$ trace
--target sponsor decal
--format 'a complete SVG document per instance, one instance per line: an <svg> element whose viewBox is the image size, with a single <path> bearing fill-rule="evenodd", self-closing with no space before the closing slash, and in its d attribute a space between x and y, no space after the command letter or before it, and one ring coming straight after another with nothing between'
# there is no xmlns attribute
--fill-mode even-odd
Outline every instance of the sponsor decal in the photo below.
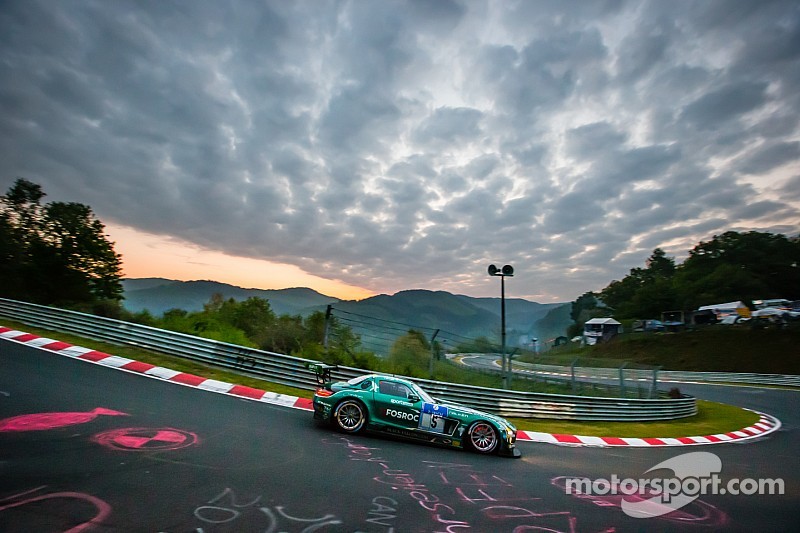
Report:
<svg viewBox="0 0 800 533"><path fill-rule="evenodd" d="M414 406L413 405L412 403L401 400L392 399L391 398L390 403L410 407Z"/></svg>
<svg viewBox="0 0 800 533"><path fill-rule="evenodd" d="M400 429L389 427L384 430L388 433L390 433L407 437L416 438L420 438L420 435L412 431Z"/></svg>
<svg viewBox="0 0 800 533"><path fill-rule="evenodd" d="M444 418L448 416L448 407L436 404L427 403L423 403L422 408L422 414L429 414Z"/></svg>
<svg viewBox="0 0 800 533"><path fill-rule="evenodd" d="M414 414L389 408L386 408L386 416L394 418L401 420L411 420L417 422L419 421L419 414Z"/></svg>

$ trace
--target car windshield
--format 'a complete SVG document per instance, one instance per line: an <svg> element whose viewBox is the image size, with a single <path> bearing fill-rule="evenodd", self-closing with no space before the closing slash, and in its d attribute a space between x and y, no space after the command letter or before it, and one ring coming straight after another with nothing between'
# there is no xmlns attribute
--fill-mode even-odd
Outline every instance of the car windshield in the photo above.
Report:
<svg viewBox="0 0 800 533"><path fill-rule="evenodd" d="M414 393L418 395L423 403L437 403L433 397L415 383L406 382L412 389ZM365 376L359 376L351 379L345 382L352 386L357 386L367 379L371 377L369 374Z"/></svg>
<svg viewBox="0 0 800 533"><path fill-rule="evenodd" d="M434 399L425 391L417 385L412 383L412 388L420 397L423 403L436 403Z"/></svg>

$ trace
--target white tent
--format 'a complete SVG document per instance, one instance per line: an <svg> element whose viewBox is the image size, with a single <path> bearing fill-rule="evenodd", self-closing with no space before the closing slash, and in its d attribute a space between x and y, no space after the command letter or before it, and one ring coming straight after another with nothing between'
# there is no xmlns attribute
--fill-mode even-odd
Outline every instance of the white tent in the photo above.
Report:
<svg viewBox="0 0 800 533"><path fill-rule="evenodd" d="M750 309L741 301L735 301L726 303L703 306L698 309L698 311L710 311L714 313L719 320L727 316L732 315L750 318Z"/></svg>
<svg viewBox="0 0 800 533"><path fill-rule="evenodd" d="M747 307L744 303L740 301L726 303L710 305L699 307L699 311L707 310L729 312L734 312L738 309Z"/></svg>
<svg viewBox="0 0 800 533"><path fill-rule="evenodd" d="M585 322L585 324L592 324L613 325L621 325L621 323L612 318L594 318Z"/></svg>

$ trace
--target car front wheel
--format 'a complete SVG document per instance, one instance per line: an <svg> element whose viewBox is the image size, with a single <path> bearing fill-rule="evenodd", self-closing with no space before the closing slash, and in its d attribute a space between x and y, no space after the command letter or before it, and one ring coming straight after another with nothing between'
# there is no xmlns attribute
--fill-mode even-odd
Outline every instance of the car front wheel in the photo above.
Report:
<svg viewBox="0 0 800 533"><path fill-rule="evenodd" d="M346 400L337 405L333 415L336 426L342 431L346 433L357 433L362 430L367 420L366 409L360 402L353 400Z"/></svg>
<svg viewBox="0 0 800 533"><path fill-rule="evenodd" d="M497 448L499 441L497 432L493 426L486 422L480 421L472 425L468 432L469 442L472 448L479 453L486 454L492 453Z"/></svg>

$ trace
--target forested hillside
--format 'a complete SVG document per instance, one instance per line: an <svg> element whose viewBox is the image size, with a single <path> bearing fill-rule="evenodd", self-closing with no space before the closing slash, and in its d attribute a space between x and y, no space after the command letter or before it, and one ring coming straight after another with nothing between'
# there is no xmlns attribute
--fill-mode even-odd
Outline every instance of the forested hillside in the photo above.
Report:
<svg viewBox="0 0 800 533"><path fill-rule="evenodd" d="M662 312L675 310L690 312L701 306L742 300L747 306L757 299L784 298L790 300L800 299L800 238L754 231L742 233L730 231L699 244L689 251L687 259L680 264L658 247L646 261L644 268L634 268L621 280L613 280L602 290L586 293L573 302L571 317L578 325L595 316L613 316L618 319L635 318L659 318Z"/></svg>
<svg viewBox="0 0 800 533"><path fill-rule="evenodd" d="M191 311L200 311L213 294L220 294L225 299L231 298L242 301L252 297L267 299L276 314L297 314L306 315L327 305L340 300L326 296L308 288L275 289L271 290L244 288L214 281L178 281L159 278L123 279L124 294L125 298L123 304L128 311L138 312L146 309L153 314L159 314L175 308Z"/></svg>

